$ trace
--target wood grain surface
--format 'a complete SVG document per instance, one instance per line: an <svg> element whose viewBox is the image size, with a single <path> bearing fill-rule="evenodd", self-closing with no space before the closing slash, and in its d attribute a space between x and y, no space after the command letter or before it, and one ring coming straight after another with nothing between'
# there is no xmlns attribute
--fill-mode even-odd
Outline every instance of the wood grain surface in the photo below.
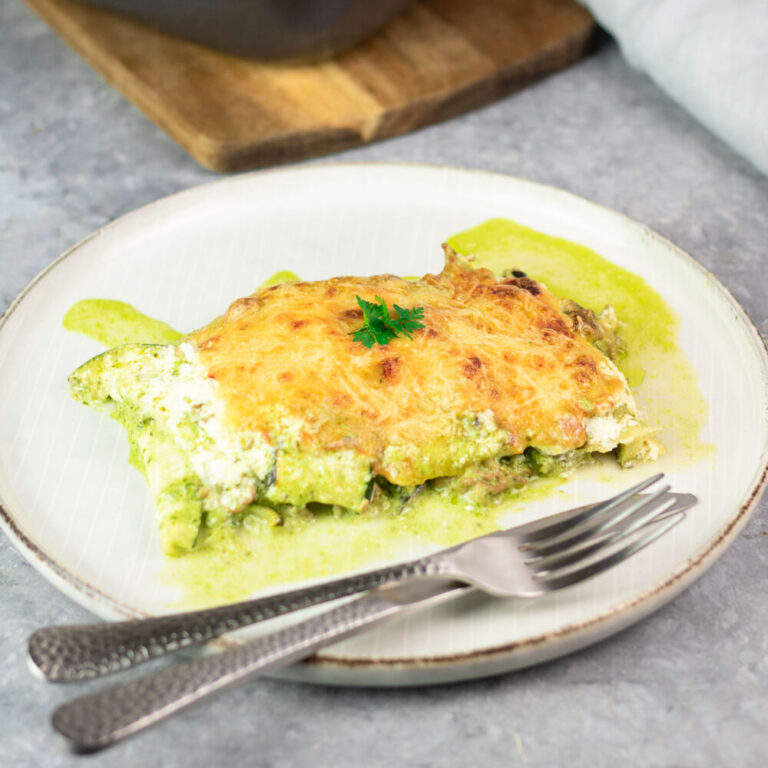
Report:
<svg viewBox="0 0 768 768"><path fill-rule="evenodd" d="M203 166L216 171L234 171L292 161L390 137L444 119L492 101L578 59L587 49L594 24L588 12L571 0L421 0L403 11L370 39L329 61L300 65L268 64L233 56L166 35L121 16L68 0L26 0L62 37L123 94L172 137Z"/></svg>

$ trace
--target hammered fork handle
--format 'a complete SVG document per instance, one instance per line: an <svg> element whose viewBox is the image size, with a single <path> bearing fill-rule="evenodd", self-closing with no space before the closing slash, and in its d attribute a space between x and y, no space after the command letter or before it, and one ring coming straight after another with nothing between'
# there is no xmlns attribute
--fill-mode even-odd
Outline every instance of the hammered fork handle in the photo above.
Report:
<svg viewBox="0 0 768 768"><path fill-rule="evenodd" d="M180 649L205 643L221 634L298 610L370 590L383 585L422 576L438 575L442 565L435 559L426 557L414 561L347 577L328 584L320 584L249 601L205 610L130 621L47 627L36 631L28 640L28 653L35 672L41 672L47 680L58 682L74 682L111 674Z"/></svg>
<svg viewBox="0 0 768 768"><path fill-rule="evenodd" d="M469 592L472 588L446 579L424 580L386 587L355 599L307 620L229 650L200 658L186 664L173 666L127 683L114 686L60 706L53 714L53 726L79 752L95 751L158 722L218 692L241 683L254 676L309 656L321 647L370 625L411 609L443 601Z"/></svg>

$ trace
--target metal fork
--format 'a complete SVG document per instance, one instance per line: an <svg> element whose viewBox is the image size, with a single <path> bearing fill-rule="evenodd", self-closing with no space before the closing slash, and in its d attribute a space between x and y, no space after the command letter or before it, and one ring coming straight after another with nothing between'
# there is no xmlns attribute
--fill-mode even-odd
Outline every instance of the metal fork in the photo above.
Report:
<svg viewBox="0 0 768 768"><path fill-rule="evenodd" d="M204 610L129 621L45 627L35 632L28 640L28 652L33 670L53 682L73 682L118 672L170 652L204 643L224 633L297 610L417 576L438 575L447 563L434 555L428 557L250 601ZM658 475L600 504L576 508L545 519L491 535L531 546L531 553L542 558L557 554L565 556L576 542L558 536L567 528L573 536L594 537L589 543L596 549L608 543L609 535L595 537L596 533L622 520L620 515L633 513L636 503L646 498L638 493L660 479ZM668 514L689 507L693 499L689 494L660 493L670 505L664 511ZM528 597L546 590L547 583L528 584ZM548 563L544 560L530 557L536 572ZM588 554L577 547L570 555L581 559ZM579 525L593 519L595 526L578 529ZM465 546L460 545L439 554L447 555ZM492 583L485 588L492 592Z"/></svg>
<svg viewBox="0 0 768 768"><path fill-rule="evenodd" d="M266 597L209 609L136 620L45 627L35 632L28 640L28 653L33 671L54 682L75 682L119 672L165 654L207 642L221 634L304 608L331 601L418 576L439 575L450 569L451 558L467 557L463 544L443 552L416 560ZM589 553L584 549L573 548L577 542L588 539L595 552L609 543L609 533L600 538L596 534L635 511L635 504L648 499L638 493L661 479L658 475L600 504L576 508L545 519L491 535L484 547L530 546L527 560L516 560L516 568L531 577L548 565L565 566L567 557L582 559ZM691 505L693 496L662 492L660 497L668 501L667 515ZM518 585L523 596L532 596L552 588L552 579L533 582L529 579ZM494 591L494 583L486 575L485 586L474 579L478 586L492 593L508 594L510 585ZM506 571L507 578L517 578L517 572ZM579 529L579 525L592 520L594 525ZM557 536L570 530L571 538ZM545 560L557 554L562 560Z"/></svg>
<svg viewBox="0 0 768 768"><path fill-rule="evenodd" d="M382 585L363 595L312 618L230 650L207 656L64 704L55 711L52 725L79 751L95 751L147 727L219 691L236 685L254 676L312 655L319 648L393 616L462 595L475 586L493 595L531 597L576 584L618 564L661 536L684 518L685 510L697 502L694 495L669 493L669 486L648 494L640 493L663 477L658 474L611 499L467 542L399 567L399 581Z"/></svg>

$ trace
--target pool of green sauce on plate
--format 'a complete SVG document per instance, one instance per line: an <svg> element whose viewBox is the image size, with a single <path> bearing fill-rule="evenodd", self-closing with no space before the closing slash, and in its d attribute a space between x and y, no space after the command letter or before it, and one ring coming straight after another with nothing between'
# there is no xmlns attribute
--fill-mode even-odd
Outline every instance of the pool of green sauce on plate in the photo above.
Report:
<svg viewBox="0 0 768 768"><path fill-rule="evenodd" d="M280 528L254 517L204 532L194 552L167 560L160 580L182 592L177 607L195 607L242 599L258 590L374 566L385 561L421 555L426 548L450 545L500 528L525 503L550 496L562 481L542 478L497 505L476 507L426 491L413 500L399 514L325 514L287 519ZM677 343L679 321L676 314L644 280L579 244L546 235L504 219L494 219L450 238L448 242L460 253L474 255L474 264L499 272L513 268L524 270L555 293L600 312L607 302L615 306L628 352L619 364L637 395L647 422L659 428L659 437L667 448L666 469L711 455L712 448L701 443L698 437L707 419L708 406L699 389L695 371ZM93 299L79 302L65 315L64 327L85 334L108 347L131 341L174 343L182 334L121 302ZM295 274L282 270L266 280L259 288L297 279Z"/></svg>
<svg viewBox="0 0 768 768"><path fill-rule="evenodd" d="M164 322L147 316L125 302L107 299L85 299L76 303L68 310L63 319L63 326L68 330L80 333L98 342L107 348L111 348L133 342L160 344L169 344L177 342L183 335Z"/></svg>
<svg viewBox="0 0 768 768"><path fill-rule="evenodd" d="M700 442L699 436L708 418L709 406L698 385L698 375L677 342L680 322L677 313L639 276L614 264L586 246L547 235L505 219L493 219L450 238L448 242L458 253L475 255L474 266L486 267L496 272L511 268L521 269L540 282L556 295L569 298L599 313L607 303L612 304L621 323L619 334L626 344L627 354L617 363L636 395L646 423L659 429L659 438L666 448L668 457L689 462L713 455L713 448Z"/></svg>
<svg viewBox="0 0 768 768"><path fill-rule="evenodd" d="M410 559L424 554L427 547L436 548L453 544L500 529L502 517L510 514L510 503L488 508L473 508L458 502L454 504L427 490L398 514L369 516L362 514L322 514L309 520L287 520L285 526L268 528L259 520L251 519L234 526L221 526L205 534L193 551L181 557L167 559L162 581L169 586L182 587L183 597L178 606L198 607L242 599L257 590L309 579L317 579L359 569L367 569L389 561ZM556 479L542 479L521 491L514 504L546 497L563 481Z"/></svg>
<svg viewBox="0 0 768 768"><path fill-rule="evenodd" d="M262 283L259 286L256 290L260 290L280 284L288 282L294 282L299 281L300 278L293 272L288 270L281 270L276 272L269 277Z"/></svg>

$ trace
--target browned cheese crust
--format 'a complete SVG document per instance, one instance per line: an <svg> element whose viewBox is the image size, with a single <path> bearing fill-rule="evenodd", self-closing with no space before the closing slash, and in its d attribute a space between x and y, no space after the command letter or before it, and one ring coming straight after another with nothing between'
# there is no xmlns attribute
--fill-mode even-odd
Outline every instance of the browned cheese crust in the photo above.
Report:
<svg viewBox="0 0 768 768"><path fill-rule="evenodd" d="M447 248L444 271L412 282L392 275L335 278L318 282L294 282L274 286L233 302L224 317L190 336L210 377L217 382L230 425L239 432L257 431L275 445L287 416L300 424L299 447L311 451L349 448L370 458L374 472L404 486L428 479L408 461L388 462L384 452L389 448L416 444L429 451L456 437L457 419L475 414L492 414L496 425L507 432L505 454L521 453L528 446L566 451L586 444L585 418L609 413L628 397L626 381L604 355L573 329L573 321L560 309L560 301L541 284L527 277L502 279L486 269L471 269ZM424 328L415 332L413 339L398 337L385 346L366 347L351 336L363 321L355 296L374 302L376 296L405 308L424 307Z"/></svg>

